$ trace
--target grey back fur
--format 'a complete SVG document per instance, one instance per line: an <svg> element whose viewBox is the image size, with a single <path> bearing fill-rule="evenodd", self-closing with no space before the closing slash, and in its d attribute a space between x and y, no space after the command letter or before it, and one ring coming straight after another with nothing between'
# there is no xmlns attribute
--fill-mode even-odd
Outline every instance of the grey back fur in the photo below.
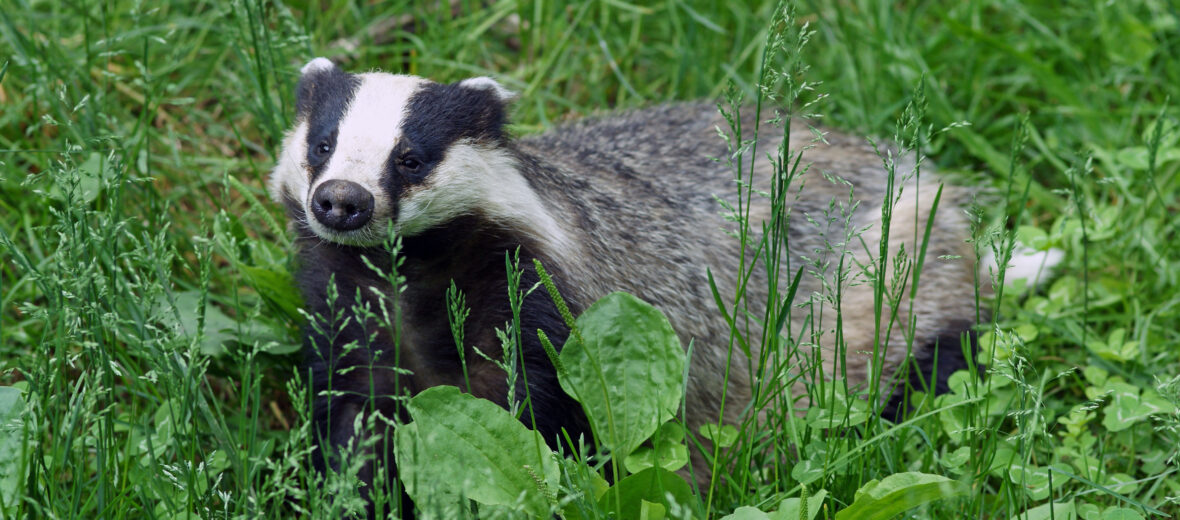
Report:
<svg viewBox="0 0 1180 520"><path fill-rule="evenodd" d="M730 330L715 303L705 272L709 267L729 306L737 283L741 245L717 197L736 205L739 187L718 129L729 129L714 105L681 103L588 120L516 142L522 153L543 159L551 168L525 161L526 178L578 241L581 251L561 256L568 279L576 281L574 299L580 308L615 289L630 292L664 310L683 342L695 344L687 398L690 428L718 419L727 361L731 363L724 414L728 422L737 422L751 399L747 360L732 344ZM912 159L900 158L893 194L887 193L887 175L882 158L865 139L827 132L818 143L815 130L798 120L790 126L790 151L803 151L804 173L790 185L788 247L779 286L783 296L796 269L804 268L788 330L806 353L817 347L828 379L845 370L851 387L868 380L875 336L880 335L884 377L888 378L911 350L927 349L940 334L961 332L974 323L974 264L963 207L964 193L945 186L929 239L917 297L895 310L884 306L880 330L874 323L873 279L881 236L881 208L887 194L895 200L889 238L889 257L915 257L940 180L928 171L915 180ZM757 350L762 330L756 323L763 313L768 291L764 265L757 264L747 285L745 308L752 317L749 339ZM783 137L782 129L763 123L754 168L755 188L766 192L774 169L765 155L775 153ZM754 242L771 211L769 198L755 194L749 210ZM905 290L913 275L901 282L890 267L888 291ZM841 342L836 342L836 293L842 318ZM746 117L743 128L752 129L753 118ZM843 275L836 274L842 256Z"/></svg>

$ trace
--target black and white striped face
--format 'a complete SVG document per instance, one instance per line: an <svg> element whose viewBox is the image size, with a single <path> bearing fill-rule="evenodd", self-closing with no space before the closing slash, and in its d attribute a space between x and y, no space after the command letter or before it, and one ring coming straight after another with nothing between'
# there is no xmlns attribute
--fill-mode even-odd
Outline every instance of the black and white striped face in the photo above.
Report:
<svg viewBox="0 0 1180 520"><path fill-rule="evenodd" d="M475 78L452 84L440 84L411 76L380 73L348 74L323 57L304 65L297 89L297 126L286 136L278 163L268 184L273 199L286 205L297 227L307 229L323 240L342 244L364 246L383 243L391 224L398 234L410 236L445 223L464 214L509 212L533 196L510 154L502 147L505 104L513 95L490 78Z"/></svg>

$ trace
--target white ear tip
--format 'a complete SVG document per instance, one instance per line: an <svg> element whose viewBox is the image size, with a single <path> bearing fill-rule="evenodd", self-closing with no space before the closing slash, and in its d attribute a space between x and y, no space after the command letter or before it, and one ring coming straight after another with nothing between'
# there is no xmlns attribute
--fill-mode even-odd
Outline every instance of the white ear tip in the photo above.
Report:
<svg viewBox="0 0 1180 520"><path fill-rule="evenodd" d="M461 81L460 85L464 87L491 91L503 102L509 101L515 98L516 94L499 83L495 80L489 77L484 76L480 77L471 78Z"/></svg>
<svg viewBox="0 0 1180 520"><path fill-rule="evenodd" d="M323 70L329 70L335 67L334 63L327 58L321 57L317 57L309 62L301 68L301 74L307 74L311 72Z"/></svg>

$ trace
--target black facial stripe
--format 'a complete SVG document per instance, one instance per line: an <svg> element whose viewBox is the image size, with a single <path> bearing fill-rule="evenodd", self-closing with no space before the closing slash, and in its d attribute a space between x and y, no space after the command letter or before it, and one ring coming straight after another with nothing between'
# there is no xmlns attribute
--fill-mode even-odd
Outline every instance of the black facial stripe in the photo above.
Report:
<svg viewBox="0 0 1180 520"><path fill-rule="evenodd" d="M497 142L504 138L503 129L506 117L503 104L493 91L488 89L465 87L455 84L428 83L420 87L409 99L406 110L406 117L402 124L402 137L386 161L386 188L396 199L403 187L422 182L443 158L448 148L456 141L462 139ZM405 168L402 163L408 156L420 163L416 170Z"/></svg>
<svg viewBox="0 0 1180 520"><path fill-rule="evenodd" d="M340 121L360 84L360 79L334 66L329 69L321 69L309 72L301 77L297 87L296 99L297 117L306 120L308 124L306 147L307 152L306 159L313 180L318 177L336 147L336 137ZM331 150L325 154L319 153L320 143L327 143Z"/></svg>

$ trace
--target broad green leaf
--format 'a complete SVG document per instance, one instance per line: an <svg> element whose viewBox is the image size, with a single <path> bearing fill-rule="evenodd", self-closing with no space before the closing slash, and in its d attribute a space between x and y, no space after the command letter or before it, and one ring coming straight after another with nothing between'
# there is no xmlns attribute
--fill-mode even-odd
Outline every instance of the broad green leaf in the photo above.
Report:
<svg viewBox="0 0 1180 520"><path fill-rule="evenodd" d="M676 442L661 442L655 447L641 446L625 458L624 465L628 472L635 473L657 465L669 471L675 471L685 466L689 461L688 449L684 444Z"/></svg>
<svg viewBox="0 0 1180 520"><path fill-rule="evenodd" d="M639 518L643 501L655 503L665 506L670 518L694 518L693 512L699 510L699 505L688 483L676 474L663 469L653 467L625 478L606 492L599 500L600 507L605 511L618 512L617 519Z"/></svg>
<svg viewBox="0 0 1180 520"><path fill-rule="evenodd" d="M1145 126L1140 139L1144 142L1151 142L1157 130L1157 126L1162 124L1163 128L1158 130L1161 134L1160 144L1161 151L1165 151L1180 152L1176 147L1180 142L1180 124L1174 120L1169 118L1164 118L1151 121ZM1175 26L1175 18L1170 25Z"/></svg>
<svg viewBox="0 0 1180 520"><path fill-rule="evenodd" d="M866 422L870 412L868 401L865 395L854 394L850 397L842 381L835 381L824 393L822 402L807 409L805 420L811 427L822 430L854 426Z"/></svg>
<svg viewBox="0 0 1180 520"><path fill-rule="evenodd" d="M836 514L836 520L886 520L902 512L933 501L966 494L971 490L967 485L942 476L915 472L909 472L891 475L880 481L872 480L859 489L852 504L847 508Z"/></svg>
<svg viewBox="0 0 1180 520"><path fill-rule="evenodd" d="M593 304L575 322L580 335L571 335L560 354L565 376L560 378L562 388L582 403L595 430L596 439L618 459L622 460L656 431L658 426L672 418L680 402L685 355L678 339L667 320L659 310L631 295L624 293L612 293Z"/></svg>
<svg viewBox="0 0 1180 520"><path fill-rule="evenodd" d="M414 499L414 507L422 511L430 511L436 518L459 517L461 508L465 503L465 488L475 483L446 479L449 473L445 467L431 467L430 459L421 456L430 450L422 440L416 421L398 427L395 432L395 455L399 470L398 476L407 492ZM434 464L444 466L450 462L442 461Z"/></svg>
<svg viewBox="0 0 1180 520"><path fill-rule="evenodd" d="M1143 391L1140 397L1140 405L1150 411L1150 414L1171 414L1175 412L1176 408L1173 404L1159 395L1155 390L1148 388Z"/></svg>
<svg viewBox="0 0 1180 520"><path fill-rule="evenodd" d="M1106 384L1109 374L1106 370L1096 365L1087 365L1082 371L1082 373L1087 382L1097 387L1102 387Z"/></svg>
<svg viewBox="0 0 1180 520"><path fill-rule="evenodd" d="M656 433L652 438L658 439L662 442L681 442L685 439L686 433L685 427L674 421L667 422L660 426Z"/></svg>
<svg viewBox="0 0 1180 520"><path fill-rule="evenodd" d="M954 470L962 467L970 461L970 447L963 446L943 455L943 456L939 458L939 464L945 468Z"/></svg>
<svg viewBox="0 0 1180 520"><path fill-rule="evenodd" d="M1144 520L1144 517L1137 511L1129 508L1113 507L1103 512L1100 518L1102 520Z"/></svg>
<svg viewBox="0 0 1180 520"><path fill-rule="evenodd" d="M1012 349L1008 341L1004 336L993 331L987 331L980 335L979 342L981 346L980 355L980 362L986 364L990 364L1005 360L1011 357Z"/></svg>
<svg viewBox="0 0 1180 520"><path fill-rule="evenodd" d="M216 306L206 302L204 309L204 333L199 346L204 355L215 356L225 353L225 342L236 340L247 344L250 340L267 339L271 337L264 325L256 322L238 322L224 313ZM200 321L200 291L193 290L174 293L172 301L162 297L158 304L158 316L162 322L176 329L178 333L188 337L195 337L198 333L197 327ZM294 345L289 349L275 349L267 351L276 354L288 353L298 349L300 345Z"/></svg>
<svg viewBox="0 0 1180 520"><path fill-rule="evenodd" d="M396 429L395 442L399 471L408 492L415 501L428 502L435 493L470 499L481 504L514 507L535 516L544 517L551 515L551 497L558 488L559 469L554 455L538 433L530 430L496 404L464 393L452 386L440 386L423 391L406 404L414 423Z"/></svg>
<svg viewBox="0 0 1180 520"><path fill-rule="evenodd" d="M803 459L793 466L791 470L791 477L802 484L808 484L817 480L824 475L824 467L821 455L817 454L809 459Z"/></svg>
<svg viewBox="0 0 1180 520"><path fill-rule="evenodd" d="M957 370L948 377L947 384L951 393L962 395L967 395L973 378L972 374L966 370Z"/></svg>
<svg viewBox="0 0 1180 520"><path fill-rule="evenodd" d="M764 512L754 507L748 506L743 506L738 508L732 513L721 518L721 520L771 520L771 516Z"/></svg>
<svg viewBox="0 0 1180 520"><path fill-rule="evenodd" d="M1033 324L1029 323L1025 323L1017 326L1011 331L1018 336L1021 342L1026 344L1035 340L1039 334L1039 329Z"/></svg>
<svg viewBox="0 0 1180 520"><path fill-rule="evenodd" d="M92 152L86 156L86 160L77 166L77 186L69 185L76 179L71 175L66 175L58 178L48 191L49 196L60 201L66 201L68 192L72 192L72 198L77 203L88 204L95 200L102 189L105 179L113 174L109 157L104 157L98 152Z"/></svg>
<svg viewBox="0 0 1180 520"><path fill-rule="evenodd" d="M1070 276L1063 276L1051 285L1047 293L1050 300L1060 305L1073 305L1079 297L1082 291L1082 284L1076 277Z"/></svg>
<svg viewBox="0 0 1180 520"><path fill-rule="evenodd" d="M205 460L205 465L211 475L215 475L230 468L230 462L228 457L223 450L214 450Z"/></svg>
<svg viewBox="0 0 1180 520"><path fill-rule="evenodd" d="M737 441L738 435L738 430L734 426L726 424L718 428L717 424L713 423L705 423L700 426L699 431L702 437L709 440L723 448L729 447Z"/></svg>
<svg viewBox="0 0 1180 520"><path fill-rule="evenodd" d="M769 515L770 520L811 520L815 518L821 510L823 502L827 495L827 491L822 489L807 498L807 513L803 519L800 508L802 504L801 498L797 497L787 498L780 503L778 510Z"/></svg>
<svg viewBox="0 0 1180 520"><path fill-rule="evenodd" d="M964 395L954 394L942 394L935 398L935 407L939 409L938 418L944 432L954 444L961 444L967 430L967 410L961 406L951 407L965 399Z"/></svg>
<svg viewBox="0 0 1180 520"><path fill-rule="evenodd" d="M1148 149L1144 146L1133 146L1120 149L1116 151L1114 158L1119 164L1125 167L1136 170L1146 170L1150 167Z"/></svg>
<svg viewBox="0 0 1180 520"><path fill-rule="evenodd" d="M1122 328L1116 328L1111 334L1107 340L1091 340L1086 343L1087 348L1103 359L1114 361L1129 361L1135 359L1139 353L1139 342L1125 339L1126 331Z"/></svg>
<svg viewBox="0 0 1180 520"><path fill-rule="evenodd" d="M1133 495L1138 487L1138 485L1135 478L1125 473L1113 473L1106 476L1106 487L1117 493L1125 495Z"/></svg>
<svg viewBox="0 0 1180 520"><path fill-rule="evenodd" d="M1141 452L1138 456L1140 463L1139 469L1144 473L1150 475L1155 475L1163 473L1168 468L1171 453L1163 450L1155 450L1145 453Z"/></svg>
<svg viewBox="0 0 1180 520"><path fill-rule="evenodd" d="M166 399L157 406L153 418L154 431L150 437L151 441L150 448L154 457L161 457L171 446L175 435L179 433L183 437L184 425L189 424L187 410L173 399ZM145 444L144 451L149 448Z"/></svg>
<svg viewBox="0 0 1180 520"><path fill-rule="evenodd" d="M1107 430L1114 432L1125 430L1153 415L1174 413L1175 408L1171 403L1159 397L1159 395L1150 389L1143 391L1141 396L1139 387L1124 382L1112 380L1108 382L1107 387L1112 393L1111 402L1103 409L1104 415L1102 423Z"/></svg>
<svg viewBox="0 0 1180 520"><path fill-rule="evenodd" d="M1012 517L1012 520L1077 520L1077 513L1075 507L1073 500L1061 503L1048 503L1028 510Z"/></svg>
<svg viewBox="0 0 1180 520"><path fill-rule="evenodd" d="M851 407L838 404L833 407L814 407L808 410L807 421L810 426L817 429L840 428L847 428L865 423L869 417L866 401L856 400Z"/></svg>
<svg viewBox="0 0 1180 520"><path fill-rule="evenodd" d="M675 422L669 422L662 425L651 438L651 443L639 447L624 459L624 466L629 473L635 473L657 465L670 471L676 471L685 466L690 462L687 448L683 442L686 434L684 427Z"/></svg>
<svg viewBox="0 0 1180 520"><path fill-rule="evenodd" d="M1035 501L1039 501L1048 498L1050 491L1050 486L1049 469L1047 468L1032 466L1026 466L1021 463L1015 463L1009 469L1009 481L1016 485L1024 489L1028 496Z"/></svg>
<svg viewBox="0 0 1180 520"><path fill-rule="evenodd" d="M639 520L664 520L667 510L667 508L661 504L647 501L645 500L641 500Z"/></svg>
<svg viewBox="0 0 1180 520"><path fill-rule="evenodd" d="M1038 251L1043 251L1049 249L1048 237L1047 233L1039 227L1025 225L1017 228L1016 233L1016 239L1019 244Z"/></svg>
<svg viewBox="0 0 1180 520"><path fill-rule="evenodd" d="M1076 506L1076 513L1078 517L1084 520L1101 520L1101 515L1100 508L1096 505L1088 503L1084 503Z"/></svg>
<svg viewBox="0 0 1180 520"><path fill-rule="evenodd" d="M1018 462L1019 458L1016 449L1005 441L999 441L991 457L990 463L987 469L988 473L995 476L1004 477L1007 473L1007 469Z"/></svg>

